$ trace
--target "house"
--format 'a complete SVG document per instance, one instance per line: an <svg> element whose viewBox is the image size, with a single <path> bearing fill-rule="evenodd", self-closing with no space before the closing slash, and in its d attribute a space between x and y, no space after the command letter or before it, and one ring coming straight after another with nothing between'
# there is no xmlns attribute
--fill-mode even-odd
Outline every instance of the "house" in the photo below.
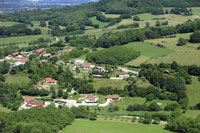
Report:
<svg viewBox="0 0 200 133"><path fill-rule="evenodd" d="M45 53L47 54L43 54L43 57L51 57L51 54L49 53Z"/></svg>
<svg viewBox="0 0 200 133"><path fill-rule="evenodd" d="M45 49L44 48L40 48L38 49L33 51L34 53L38 53L38 54L42 53Z"/></svg>
<svg viewBox="0 0 200 133"><path fill-rule="evenodd" d="M64 65L66 63L62 61L57 61L56 64L59 65Z"/></svg>
<svg viewBox="0 0 200 133"><path fill-rule="evenodd" d="M170 71L169 70L165 70L164 72L163 70L163 74L169 75L170 73Z"/></svg>
<svg viewBox="0 0 200 133"><path fill-rule="evenodd" d="M26 107L43 107L44 104L39 102L27 102Z"/></svg>
<svg viewBox="0 0 200 133"><path fill-rule="evenodd" d="M15 52L11 54L14 56L18 56L19 54L19 52Z"/></svg>
<svg viewBox="0 0 200 133"><path fill-rule="evenodd" d="M119 74L119 78L127 78L131 76L125 72L119 72L118 76Z"/></svg>
<svg viewBox="0 0 200 133"><path fill-rule="evenodd" d="M74 63L75 64L83 64L84 62L84 60L78 59L76 59Z"/></svg>
<svg viewBox="0 0 200 133"><path fill-rule="evenodd" d="M88 95L87 95L84 101L87 103L92 102L96 102L99 98L96 96L94 96L90 94Z"/></svg>
<svg viewBox="0 0 200 133"><path fill-rule="evenodd" d="M38 84L36 85L35 85L32 87L40 90L45 88L41 85L39 84Z"/></svg>
<svg viewBox="0 0 200 133"><path fill-rule="evenodd" d="M24 101L25 103L30 102L34 100L35 100L35 98L28 96L27 95L24 99Z"/></svg>
<svg viewBox="0 0 200 133"><path fill-rule="evenodd" d="M15 67L20 65L24 65L28 60L27 58L24 58L14 63L9 64L11 65L11 67Z"/></svg>
<svg viewBox="0 0 200 133"><path fill-rule="evenodd" d="M105 97L109 100L119 100L120 96L118 95L108 95Z"/></svg>
<svg viewBox="0 0 200 133"><path fill-rule="evenodd" d="M92 65L89 63L84 63L79 66L84 69L89 69L94 68L94 65Z"/></svg>
<svg viewBox="0 0 200 133"><path fill-rule="evenodd" d="M95 69L95 71L103 72L107 72L106 71L105 67L96 66Z"/></svg>
<svg viewBox="0 0 200 133"><path fill-rule="evenodd" d="M43 81L44 84L55 85L56 85L57 81L55 79L49 78L45 78Z"/></svg>

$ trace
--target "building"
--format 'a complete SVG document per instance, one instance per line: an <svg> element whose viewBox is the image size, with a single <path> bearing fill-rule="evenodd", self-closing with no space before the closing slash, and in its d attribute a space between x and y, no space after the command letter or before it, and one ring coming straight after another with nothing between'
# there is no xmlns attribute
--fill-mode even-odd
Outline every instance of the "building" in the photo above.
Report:
<svg viewBox="0 0 200 133"><path fill-rule="evenodd" d="M164 72L163 70L163 74L170 75L170 71L169 70L165 70Z"/></svg>
<svg viewBox="0 0 200 133"><path fill-rule="evenodd" d="M16 52L12 53L12 56L18 56L19 54L19 52Z"/></svg>
<svg viewBox="0 0 200 133"><path fill-rule="evenodd" d="M119 72L119 78L127 78L131 76L125 72Z"/></svg>
<svg viewBox="0 0 200 133"><path fill-rule="evenodd" d="M84 63L80 65L80 68L87 69L95 68L93 67L95 66L89 63Z"/></svg>
<svg viewBox="0 0 200 133"><path fill-rule="evenodd" d="M44 52L45 49L44 48L40 48L38 49L33 51L34 53L38 53L39 54L43 52Z"/></svg>
<svg viewBox="0 0 200 133"><path fill-rule="evenodd" d="M96 66L95 69L95 71L103 72L107 72L106 71L105 67Z"/></svg>
<svg viewBox="0 0 200 133"><path fill-rule="evenodd" d="M43 107L44 104L39 102L27 102L26 107Z"/></svg>
<svg viewBox="0 0 200 133"><path fill-rule="evenodd" d="M87 95L84 101L87 103L94 102L96 102L99 98L96 96L94 96L90 94L88 95Z"/></svg>
<svg viewBox="0 0 200 133"><path fill-rule="evenodd" d="M65 62L61 61L57 61L56 64L59 65L65 65Z"/></svg>
<svg viewBox="0 0 200 133"><path fill-rule="evenodd" d="M82 64L86 61L79 59L75 59L74 65L75 64Z"/></svg>
<svg viewBox="0 0 200 133"><path fill-rule="evenodd" d="M47 54L43 54L43 57L51 57L51 54L49 53L45 53Z"/></svg>
<svg viewBox="0 0 200 133"><path fill-rule="evenodd" d="M28 96L24 98L24 101L25 103L30 102L34 100L35 100L35 98Z"/></svg>
<svg viewBox="0 0 200 133"><path fill-rule="evenodd" d="M108 95L105 97L109 100L119 100L120 96L118 95Z"/></svg>
<svg viewBox="0 0 200 133"><path fill-rule="evenodd" d="M49 78L45 78L43 81L44 84L55 85L57 84L57 81L55 79Z"/></svg>
<svg viewBox="0 0 200 133"><path fill-rule="evenodd" d="M40 90L45 88L41 85L39 84L38 84L36 85L35 85L32 87Z"/></svg>
<svg viewBox="0 0 200 133"><path fill-rule="evenodd" d="M28 60L27 58L24 58L14 63L9 64L11 65L11 67L15 67L20 65L24 65Z"/></svg>

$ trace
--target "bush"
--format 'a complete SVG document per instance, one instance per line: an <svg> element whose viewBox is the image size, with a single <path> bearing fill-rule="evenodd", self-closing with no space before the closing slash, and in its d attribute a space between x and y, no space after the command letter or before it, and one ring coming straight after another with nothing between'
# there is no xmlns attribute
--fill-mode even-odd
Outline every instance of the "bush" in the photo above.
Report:
<svg viewBox="0 0 200 133"><path fill-rule="evenodd" d="M133 19L133 20L138 21L140 21L140 18L138 16L134 16Z"/></svg>
<svg viewBox="0 0 200 133"><path fill-rule="evenodd" d="M181 46L186 45L187 40L183 38L179 38L177 46Z"/></svg>
<svg viewBox="0 0 200 133"><path fill-rule="evenodd" d="M200 43L200 31L196 31L190 36L190 40L189 41L193 43Z"/></svg>

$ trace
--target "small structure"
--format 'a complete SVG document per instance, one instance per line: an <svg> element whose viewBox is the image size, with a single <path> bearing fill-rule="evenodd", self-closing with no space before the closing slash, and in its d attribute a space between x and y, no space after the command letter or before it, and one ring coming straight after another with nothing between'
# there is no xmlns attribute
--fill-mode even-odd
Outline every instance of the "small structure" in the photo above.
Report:
<svg viewBox="0 0 200 133"><path fill-rule="evenodd" d="M37 53L40 54L46 49L42 48L40 48L38 49L33 51L33 53Z"/></svg>
<svg viewBox="0 0 200 133"><path fill-rule="evenodd" d="M119 72L119 78L127 78L131 76L125 72Z"/></svg>
<svg viewBox="0 0 200 133"><path fill-rule="evenodd" d="M47 63L49 61L47 60L41 60L40 63Z"/></svg>
<svg viewBox="0 0 200 133"><path fill-rule="evenodd" d="M106 72L106 71L105 67L96 66L95 69L95 71L102 72Z"/></svg>
<svg viewBox="0 0 200 133"><path fill-rule="evenodd" d="M43 57L51 57L51 54L49 53L45 53L47 54L43 54Z"/></svg>
<svg viewBox="0 0 200 133"><path fill-rule="evenodd" d="M61 61L57 61L56 64L59 65L65 65L65 62Z"/></svg>
<svg viewBox="0 0 200 133"><path fill-rule="evenodd" d="M119 100L120 96L118 95L108 95L105 97L109 100Z"/></svg>
<svg viewBox="0 0 200 133"><path fill-rule="evenodd" d="M96 96L94 96L90 94L88 95L87 95L84 101L87 103L94 102L96 102L99 98Z"/></svg>
<svg viewBox="0 0 200 133"><path fill-rule="evenodd" d="M27 102L26 107L43 107L44 104L39 102Z"/></svg>
<svg viewBox="0 0 200 133"><path fill-rule="evenodd" d="M20 65L24 65L28 60L27 58L24 58L14 63L9 64L11 65L11 67L15 67Z"/></svg>
<svg viewBox="0 0 200 133"><path fill-rule="evenodd" d="M11 54L14 56L18 56L19 54L19 52L15 52Z"/></svg>
<svg viewBox="0 0 200 133"><path fill-rule="evenodd" d="M49 78L45 78L43 81L44 84L55 85L56 85L57 81L55 79Z"/></svg>
<svg viewBox="0 0 200 133"><path fill-rule="evenodd" d="M94 65L93 65L89 63L84 63L79 66L84 69L89 69L94 68Z"/></svg>
<svg viewBox="0 0 200 133"><path fill-rule="evenodd" d="M170 75L170 71L169 70L165 70L164 72L163 70L163 74Z"/></svg>
<svg viewBox="0 0 200 133"><path fill-rule="evenodd" d="M34 100L35 100L35 98L28 96L24 98L24 101L25 103L30 102Z"/></svg>
<svg viewBox="0 0 200 133"><path fill-rule="evenodd" d="M76 59L74 63L75 64L83 64L84 62L84 60L78 59Z"/></svg>
<svg viewBox="0 0 200 133"><path fill-rule="evenodd" d="M35 85L32 87L40 90L45 88L41 85L39 84L38 84L36 85Z"/></svg>

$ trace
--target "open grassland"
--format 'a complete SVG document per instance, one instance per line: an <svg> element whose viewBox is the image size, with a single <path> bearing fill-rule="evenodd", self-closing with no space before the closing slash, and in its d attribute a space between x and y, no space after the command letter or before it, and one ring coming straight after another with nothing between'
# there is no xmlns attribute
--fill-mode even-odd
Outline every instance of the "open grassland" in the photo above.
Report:
<svg viewBox="0 0 200 133"><path fill-rule="evenodd" d="M31 80L27 77L23 75L19 74L13 75L10 74L6 75L6 83L11 84L20 84L29 83L30 81Z"/></svg>
<svg viewBox="0 0 200 133"><path fill-rule="evenodd" d="M6 27L7 26L11 26L17 24L21 24L19 23L10 21L6 21L4 22L0 21L0 27L5 26Z"/></svg>
<svg viewBox="0 0 200 133"><path fill-rule="evenodd" d="M79 120L75 120L75 122L71 125L66 127L62 132L63 133L134 133L132 132L139 133L170 133L169 131L165 130L164 131L164 126L156 125L151 125L137 124L121 122L105 121L97 121Z"/></svg>
<svg viewBox="0 0 200 133"><path fill-rule="evenodd" d="M189 98L189 105L192 106L196 105L196 104L200 103L200 81L198 81L198 77L192 77L192 84L190 85L185 86L187 87L187 94Z"/></svg>
<svg viewBox="0 0 200 133"><path fill-rule="evenodd" d="M186 110L188 111L184 114L186 117L190 117L195 118L200 115L200 111L198 110Z"/></svg>
<svg viewBox="0 0 200 133"><path fill-rule="evenodd" d="M192 10L193 15L200 15L200 7L193 7Z"/></svg>
<svg viewBox="0 0 200 133"><path fill-rule="evenodd" d="M139 87L145 87L152 86L152 84L150 84L148 80L139 78L136 80L136 85Z"/></svg>
<svg viewBox="0 0 200 133"><path fill-rule="evenodd" d="M197 47L200 46L200 44L194 44L188 43L184 46L176 46L177 43L179 38L182 37L186 39L188 39L191 34L192 33L187 33L185 34L177 34L175 38L164 38L160 39L146 40L145 42L153 43L154 44L158 44L158 43L163 45L168 49L174 51L174 52L165 56L158 58L151 59L148 63L156 63L158 64L162 62L169 63L175 61L179 64L184 65L194 65L192 64L200 65L200 60L199 62L200 56L199 50L197 50Z"/></svg>
<svg viewBox="0 0 200 133"><path fill-rule="evenodd" d="M95 89L99 89L101 87L110 87L119 89L123 89L124 87L124 86L128 85L128 82L123 80L119 80L105 79L94 79L94 83L91 84L93 84Z"/></svg>
<svg viewBox="0 0 200 133"><path fill-rule="evenodd" d="M11 112L11 110L5 107L3 107L0 103L0 113L3 112Z"/></svg>
<svg viewBox="0 0 200 133"><path fill-rule="evenodd" d="M125 47L132 48L136 50L141 52L141 55L146 56L152 58L156 58L164 56L169 54L172 53L172 50L164 49L166 48L161 48L156 46L141 42L132 42L134 43L130 43L126 45L123 46Z"/></svg>
<svg viewBox="0 0 200 133"><path fill-rule="evenodd" d="M120 17L120 14L107 14L104 12L102 12L105 17L110 18L116 18Z"/></svg>
<svg viewBox="0 0 200 133"><path fill-rule="evenodd" d="M40 39L38 38L51 39L51 40L54 38L49 35L31 35L29 36L24 36L14 37L0 38L0 44L16 43L23 42L21 43L25 42L29 42L34 41Z"/></svg>
<svg viewBox="0 0 200 133"><path fill-rule="evenodd" d="M99 28L102 28L108 24L108 22L102 22L97 20L96 17L89 18L90 21L92 21L92 23L100 25L99 26Z"/></svg>

